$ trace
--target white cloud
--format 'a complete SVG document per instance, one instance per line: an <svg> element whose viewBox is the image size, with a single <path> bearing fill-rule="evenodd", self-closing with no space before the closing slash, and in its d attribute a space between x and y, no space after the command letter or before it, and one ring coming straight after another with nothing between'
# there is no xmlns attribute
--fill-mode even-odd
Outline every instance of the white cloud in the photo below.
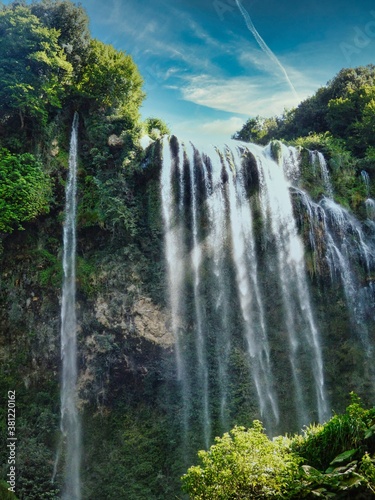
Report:
<svg viewBox="0 0 375 500"><path fill-rule="evenodd" d="M213 134L218 135L223 134L229 137L237 131L242 128L245 121L241 118L233 116L228 119L219 119L203 123L198 126L198 132L202 131L201 132L205 134Z"/></svg>
<svg viewBox="0 0 375 500"><path fill-rule="evenodd" d="M229 142L232 135L241 129L246 120L235 116L233 116L226 119L216 119L209 121L205 117L204 119L197 117L191 120L180 121L174 124L173 129L173 133L177 135L181 140L192 141L196 146L210 143L216 145L224 144Z"/></svg>
<svg viewBox="0 0 375 500"><path fill-rule="evenodd" d="M280 85L269 78L259 77L238 77L229 79L215 78L205 75L191 77L186 86L181 87L182 96L185 100L214 109L249 116L254 116L258 114L265 116L280 114L285 108L294 106L299 103L290 91L283 89Z"/></svg>

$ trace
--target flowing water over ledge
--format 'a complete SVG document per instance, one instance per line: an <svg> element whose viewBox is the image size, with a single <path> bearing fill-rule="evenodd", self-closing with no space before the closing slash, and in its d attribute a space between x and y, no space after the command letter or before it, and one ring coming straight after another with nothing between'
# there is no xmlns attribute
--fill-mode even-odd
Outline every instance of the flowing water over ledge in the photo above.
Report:
<svg viewBox="0 0 375 500"><path fill-rule="evenodd" d="M206 147L200 148L173 138L164 140L161 185L166 257L172 325L176 341L176 357L183 407L182 428L186 443L191 427L200 424L201 444L206 447L214 435L229 429L237 420L237 413L246 400L257 407L256 412L271 436L283 430L287 419L299 428L313 420L323 421L329 417L331 408L329 394L334 388L327 388L325 358L321 329L311 294L311 283L306 269L305 252L312 252L329 270L332 283L336 281L339 273L349 316L354 326L353 333L362 344L363 357L368 360L373 350L373 335L366 326L366 319L374 320L374 289L371 277L375 268L374 244L363 231L360 222L333 201L334 193L324 158L316 152L310 154L311 167L324 186L325 196L316 204L299 185L301 161L299 150L281 145L276 152L272 148L234 142L222 148ZM367 277L368 285L364 286L356 274L359 260ZM301 225L306 229L306 219L309 228L307 242L301 233ZM240 394L241 379L248 387ZM299 198L299 214L295 209Z"/></svg>
<svg viewBox="0 0 375 500"><path fill-rule="evenodd" d="M81 454L81 429L77 406L76 384L77 380L77 336L76 303L76 213L77 168L78 114L75 113L72 127L69 158L69 170L66 191L65 218L63 236L63 270L64 276L62 294L61 321L61 348L62 368L61 391L61 421L60 425L62 436L62 442L61 449L65 466L64 484L62 496L63 500L81 500L80 470Z"/></svg>

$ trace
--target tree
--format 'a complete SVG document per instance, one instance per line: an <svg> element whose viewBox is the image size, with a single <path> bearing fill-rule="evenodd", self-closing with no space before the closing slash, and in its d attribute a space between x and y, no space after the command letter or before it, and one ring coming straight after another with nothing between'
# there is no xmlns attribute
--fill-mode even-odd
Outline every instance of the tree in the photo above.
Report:
<svg viewBox="0 0 375 500"><path fill-rule="evenodd" d="M252 142L260 144L266 144L272 137L273 139L278 127L278 122L276 117L270 118L264 118L257 116L256 118L252 118L248 119L244 125L241 130L233 135L233 139L248 142Z"/></svg>
<svg viewBox="0 0 375 500"><path fill-rule="evenodd" d="M202 451L198 453L202 465L191 467L182 478L184 490L195 500L220 500L270 498L291 498L287 494L287 487L294 483L299 473L300 458L289 451L288 440L282 438L272 441L268 439L259 421L254 421L253 427L247 430L242 427L236 427L221 438L216 438L215 443L208 451Z"/></svg>
<svg viewBox="0 0 375 500"><path fill-rule="evenodd" d="M41 22L45 26L49 29L56 29L59 33L58 44L63 49L67 59L74 67L74 76L76 81L79 76L81 67L88 55L91 38L89 28L89 19L84 9L68 0L46 0L38 1L34 0L30 7L31 13L37 17Z"/></svg>
<svg viewBox="0 0 375 500"><path fill-rule="evenodd" d="M324 136L328 131L334 138L343 139L346 147L360 157L368 156L375 144L374 136L375 114L375 65L370 65L362 67L342 69L327 85L318 89L316 93L299 104L296 108L284 112L281 117L265 118L258 117L249 119L239 132L234 135L235 139L245 140L265 144L273 139L283 139L289 141L294 141L300 138L317 135Z"/></svg>
<svg viewBox="0 0 375 500"><path fill-rule="evenodd" d="M78 90L81 95L94 102L99 106L107 109L109 114L124 115L136 120L139 115L139 108L144 97L141 87L143 82L137 67L132 58L124 52L116 50L113 46L105 44L100 41L93 39L91 42L89 55L84 66L82 76L78 86Z"/></svg>
<svg viewBox="0 0 375 500"><path fill-rule="evenodd" d="M42 123L46 122L50 107L60 107L65 85L69 84L72 72L72 66L66 59L63 49L58 45L59 32L55 29L50 29L44 26L37 17L33 15L27 7L20 5L11 5L0 9L0 119L3 123L16 114L19 115L21 128L23 129L26 117L33 117Z"/></svg>
<svg viewBox="0 0 375 500"><path fill-rule="evenodd" d="M31 154L14 155L5 149L0 149L0 232L11 233L15 228L22 229L22 223L33 219L39 215L48 212L51 193L50 179L43 173L42 166Z"/></svg>
<svg viewBox="0 0 375 500"><path fill-rule="evenodd" d="M193 500L235 500L275 498L281 500L293 499L298 500L319 497L325 499L334 498L348 500L352 498L374 499L375 489L375 408L368 410L363 409L357 396L352 393L352 402L343 415L335 415L325 424L312 425L306 428L303 435L295 435L291 438L279 437L269 440L265 434L260 422L255 421L252 428L246 430L241 427L236 427L221 438L216 438L215 443L208 451L199 451L201 465L191 467L182 478L183 488Z"/></svg>

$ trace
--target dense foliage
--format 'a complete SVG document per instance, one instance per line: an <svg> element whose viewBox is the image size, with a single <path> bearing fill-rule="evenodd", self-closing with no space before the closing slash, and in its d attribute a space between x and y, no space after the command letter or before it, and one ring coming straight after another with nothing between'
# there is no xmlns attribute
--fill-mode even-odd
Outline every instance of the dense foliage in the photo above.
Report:
<svg viewBox="0 0 375 500"><path fill-rule="evenodd" d="M11 154L7 149L0 149L0 232L12 232L14 228L22 229L22 223L31 220L37 216L48 211L51 192L51 187L50 180L43 170L41 163L37 161L33 155L27 153L20 155Z"/></svg>
<svg viewBox="0 0 375 500"><path fill-rule="evenodd" d="M343 415L334 415L326 424L309 426L302 435L291 437L278 437L271 440L266 436L260 422L255 421L251 429L236 427L221 438L216 438L215 444L207 451L199 451L200 465L191 467L182 478L184 490L195 500L227 500L257 498L297 499L306 498L373 498L375 491L375 408L368 410L363 409L358 398L353 394L351 403Z"/></svg>
<svg viewBox="0 0 375 500"><path fill-rule="evenodd" d="M195 499L224 499L267 498L272 497L285 498L289 483L293 482L298 473L299 458L289 451L287 443L282 438L272 441L268 439L260 422L254 421L252 428L236 427L221 438L216 438L215 443L208 451L199 451L202 466L192 466L183 478L184 489Z"/></svg>
<svg viewBox="0 0 375 500"><path fill-rule="evenodd" d="M161 500L178 496L183 460L178 418L180 410L176 384L171 350L154 347L134 335L134 296L149 296L155 304L164 306L162 247L158 150L159 142L146 158L138 142L143 129L155 140L170 132L164 122L154 117L140 123L139 110L143 98L142 79L131 56L91 37L85 10L67 0L45 0L29 2L17 1L0 9L0 240L5 241L0 284L1 361L0 384L3 396L10 387L17 390L18 466L17 492L22 499L59 498L59 474L54 485L50 481L59 435L58 372L61 269L61 226L71 122L74 111L79 111L78 230L77 281L80 321L80 370L85 378L84 395L85 460L83 466L85 498L119 498ZM371 440L372 414L357 412L359 433L351 435L347 429L352 423L353 407L343 421L336 415L332 421L341 425L345 439L337 439L333 425L309 427L302 438L269 440L258 422L247 431L239 426L219 440L210 451L201 454L205 469L196 468L184 478L185 489L196 498L241 498L244 488L245 498L271 496L307 498L312 491L323 496L350 487L366 492L375 481ZM373 143L373 69L346 71L330 90L280 119L254 120L255 140L264 143L271 137L282 137L327 153L341 199L358 204L367 195L354 181L353 154L359 152L370 165L375 155ZM112 294L120 302L125 296L122 312L130 336L124 336L120 327L109 331L91 314L96 304ZM245 426L254 417L248 413L247 377L240 353L235 363L243 383L236 386L236 420ZM325 467L339 455L352 450L331 473ZM198 425L188 436L195 451L200 441ZM0 430L5 437L5 403L0 405ZM347 120L342 128L342 118L357 112L355 124ZM355 134L364 134L367 142L364 150ZM36 219L30 231L16 231ZM2 464L6 464L6 448L0 450ZM0 482L0 497L7 487ZM117 289L119 282L124 289L120 294ZM319 196L321 186L313 186Z"/></svg>
<svg viewBox="0 0 375 500"><path fill-rule="evenodd" d="M83 9L67 0L45 0L27 5L16 1L0 9L0 81L1 85L0 102L0 136L9 141L9 135L14 137L10 147L29 148L48 133L48 125L58 114L61 109L72 107L82 114L89 113L93 115L100 113L105 116L123 116L130 117L132 121L131 126L135 125L134 121L139 118L139 107L143 98L142 79L131 57L125 53L91 38L88 25L88 19Z"/></svg>
<svg viewBox="0 0 375 500"><path fill-rule="evenodd" d="M372 158L375 144L375 65L370 65L363 67L342 69L335 77L313 95L302 102L295 108L284 112L282 116L278 117L264 118L260 117L250 118L241 129L234 135L234 139L266 144L272 139L283 139L289 141L312 135L324 136L327 132L334 138L343 140L347 149L357 156L362 157Z"/></svg>
<svg viewBox="0 0 375 500"><path fill-rule="evenodd" d="M48 27L25 6L16 4L14 7L8 8L3 7L0 14L0 102L1 124L4 126L18 114L21 128L25 127L25 118L34 118L38 124L46 124L49 110L54 107L59 109L66 88L71 85L72 65L67 61L65 51L58 43L59 33L58 29Z"/></svg>
<svg viewBox="0 0 375 500"><path fill-rule="evenodd" d="M69 135L73 111L78 111L80 116L81 174L84 180L79 215L81 223L86 226L98 225L110 229L124 225L124 234L133 234L134 216L127 202L133 198L128 181L124 182L124 167L134 171L141 158L139 140L142 130L139 111L144 96L141 76L131 56L97 40L91 38L87 15L81 7L67 0L41 0L28 4L16 1L0 8L0 147L7 148L15 163L17 155L33 153L38 160L38 178L35 168L28 178L19 165L10 177L9 158L2 155L0 187L7 208L2 214L1 232L9 233L23 221L34 219L37 215L62 205L62 180L66 175ZM42 183L42 178L48 172L52 192L47 195L47 186ZM24 165L27 157L19 156L19 162ZM27 185L15 195L17 190L26 181ZM128 193L123 199L122 191Z"/></svg>

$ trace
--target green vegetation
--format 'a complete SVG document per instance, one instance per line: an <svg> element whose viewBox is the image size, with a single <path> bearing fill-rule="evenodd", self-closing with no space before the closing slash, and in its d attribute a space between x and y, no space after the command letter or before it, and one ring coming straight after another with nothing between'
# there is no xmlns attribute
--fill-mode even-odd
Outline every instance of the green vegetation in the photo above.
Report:
<svg viewBox="0 0 375 500"><path fill-rule="evenodd" d="M25 120L34 119L37 124L46 124L50 107L60 107L65 88L70 85L73 69L71 64L67 61L65 53L58 43L59 33L57 29L45 26L39 18L32 14L31 10L25 6L16 4L9 8L3 7L0 11L0 108L3 124L11 120L18 114L21 128L25 128Z"/></svg>
<svg viewBox="0 0 375 500"><path fill-rule="evenodd" d="M182 478L183 488L194 500L228 500L253 498L306 499L318 497L344 499L356 498L371 499L375 493L375 408L368 410L363 409L357 396L352 395L352 402L343 415L334 415L326 424L308 426L302 435L296 435L292 437L278 437L271 440L266 436L260 422L255 421L250 429L236 427L221 438L216 438L215 443L208 451L200 451L198 455L201 461L201 465L191 467Z"/></svg>
<svg viewBox="0 0 375 500"><path fill-rule="evenodd" d="M317 137L324 137L327 132L337 139L341 139L346 148L352 153L361 158L369 157L372 153L375 143L375 65L363 67L342 69L326 86L319 89L316 93L299 104L296 108L286 111L279 117L266 118L258 117L249 119L242 128L234 135L235 139L254 142L261 144L266 144L273 139L282 139L288 141L294 141L302 137L307 138L313 134Z"/></svg>
<svg viewBox="0 0 375 500"><path fill-rule="evenodd" d="M334 197L336 201L353 210L359 218L367 217L363 205L367 195L371 196L375 193L366 193L360 173L364 169L372 179L375 173L375 65L363 67L343 69L324 87L320 88L313 96L303 101L295 108L284 112L282 116L267 118L257 117L249 119L233 137L235 139L253 142L264 145L275 139L308 149L321 151L327 160L334 189ZM316 185L316 180L312 180L313 172L305 167L302 177L302 187L308 190L315 200L325 193L323 187Z"/></svg>
<svg viewBox="0 0 375 500"><path fill-rule="evenodd" d="M59 474L54 485L50 481L59 435L58 377L60 354L58 339L60 315L59 292L62 280L61 247L64 193L72 117L75 110L79 113L78 223L77 292L79 304L80 379L85 433L83 474L86 498L119 498L159 500L179 496L178 478L184 469L183 460L202 444L199 424L199 383L192 390L197 400L186 457L180 426L182 412L172 350L153 344L136 335L133 307L138 297L148 297L163 310L165 281L160 204L160 141L146 155L138 144L143 130L155 140L170 132L165 122L153 116L141 124L139 111L143 98L142 79L131 56L91 37L85 10L67 0L45 0L28 3L17 1L0 8L0 241L4 246L0 284L1 361L0 384L5 395L10 386L17 391L18 466L17 493L21 499L58 498ZM258 421L248 430L238 427L218 440L209 451L200 453L204 465L192 469L184 478L184 489L195 498L299 498L341 496L358 491L366 497L374 486L373 410L364 410L354 401L344 415L336 415L325 425L308 427L304 435L270 441ZM263 143L278 137L302 146L323 151L328 159L337 198L348 206L358 207L367 194L358 180L360 167L375 174L374 111L374 69L346 70L312 98L279 118L251 119L237 138ZM241 342L233 347L231 382L232 399L228 405L228 418L241 425L248 425L256 414ZM344 366L339 375L348 376L350 355L355 359L355 346L346 340L334 355ZM348 318L334 313L329 336L341 342ZM106 305L122 307L122 322L115 327L106 327ZM270 315L280 306L282 292L269 281ZM324 190L308 172L308 164L303 184L319 199ZM239 329L238 305L234 298L230 310L234 338ZM213 339L221 327L214 314L206 319ZM5 403L1 404L0 430L5 438ZM276 158L280 149L276 140L271 147ZM342 312L338 296L331 307ZM287 360L280 346L278 363ZM31 226L29 231L18 232L27 222ZM267 271L262 269L262 282L267 283ZM6 464L6 449L2 449L2 464ZM332 366L332 376L336 376L340 369ZM215 427L213 433L220 434L224 429ZM0 483L0 497L6 487Z"/></svg>
<svg viewBox="0 0 375 500"><path fill-rule="evenodd" d="M168 127L161 119L157 118L151 118L151 117L146 119L144 124L145 128L146 134L150 136L151 139L155 140L160 139L163 135L167 135L171 133Z"/></svg>
<svg viewBox="0 0 375 500"><path fill-rule="evenodd" d="M33 155L27 153L20 155L11 154L7 149L0 149L0 232L12 232L15 227L22 230L22 223L33 219L39 215L48 212L51 193L51 187L50 180L44 172L41 163L37 161Z"/></svg>
<svg viewBox="0 0 375 500"><path fill-rule="evenodd" d="M288 485L297 477L300 459L289 451L287 441L281 438L273 441L268 440L260 421L254 421L252 428L235 427L230 433L225 433L222 438L216 438L215 443L208 451L199 451L199 457L203 465L191 467L186 475L182 477L184 490L194 499L208 499L261 498L275 497L287 498Z"/></svg>

